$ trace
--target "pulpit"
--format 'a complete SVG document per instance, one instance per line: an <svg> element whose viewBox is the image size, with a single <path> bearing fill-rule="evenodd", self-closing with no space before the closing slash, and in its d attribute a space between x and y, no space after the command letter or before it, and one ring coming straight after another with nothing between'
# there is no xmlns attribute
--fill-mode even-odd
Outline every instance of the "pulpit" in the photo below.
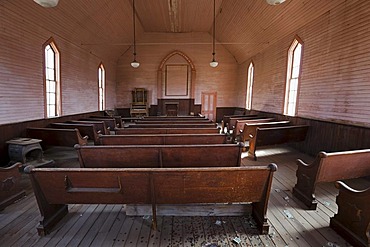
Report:
<svg viewBox="0 0 370 247"><path fill-rule="evenodd" d="M166 115L169 116L177 116L178 114L178 108L179 102L165 102Z"/></svg>

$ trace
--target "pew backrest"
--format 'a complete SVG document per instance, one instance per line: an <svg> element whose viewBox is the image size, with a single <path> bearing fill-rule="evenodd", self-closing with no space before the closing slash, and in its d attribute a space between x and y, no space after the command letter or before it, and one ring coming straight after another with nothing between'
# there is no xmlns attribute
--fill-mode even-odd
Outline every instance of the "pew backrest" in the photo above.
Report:
<svg viewBox="0 0 370 247"><path fill-rule="evenodd" d="M273 145L293 142L297 142L304 141L306 137L308 130L309 126L305 125L297 125L293 126L274 127L264 128L258 127L255 136L249 140L249 145L248 156L256 160L257 158L255 153L258 146L262 146Z"/></svg>
<svg viewBox="0 0 370 247"><path fill-rule="evenodd" d="M189 128L116 128L114 132L118 135L127 135L148 134L213 134L218 133L221 131L219 129L215 128L211 127L213 128L193 128L195 129Z"/></svg>
<svg viewBox="0 0 370 247"><path fill-rule="evenodd" d="M296 172L297 182L293 189L293 195L300 199L311 209L315 209L317 204L314 193L317 184L321 182L334 182L338 180L350 179L368 176L370 176L370 149L366 149L360 150L334 152L328 153L324 152L320 152L312 163L307 164L298 158L297 163L298 168Z"/></svg>
<svg viewBox="0 0 370 247"><path fill-rule="evenodd" d="M110 128L110 130L113 130L118 127L118 126L115 119L111 118L107 118L101 117L103 118L93 117L89 117L91 118L81 119L79 120L86 121L101 121L105 122L106 126Z"/></svg>
<svg viewBox="0 0 370 247"><path fill-rule="evenodd" d="M77 128L82 136L87 136L90 138L89 139L93 140L95 145L99 144L98 133L98 132L93 124L88 124L70 123L53 123L49 125L51 128L68 129L73 129Z"/></svg>
<svg viewBox="0 0 370 247"><path fill-rule="evenodd" d="M290 125L290 121L270 121L270 122L250 123L248 123L244 124L243 131L242 129L241 139L243 142L248 141L253 138L256 134L257 128L281 127Z"/></svg>
<svg viewBox="0 0 370 247"><path fill-rule="evenodd" d="M42 140L41 145L52 146L65 146L72 147L76 144L82 145L86 145L88 136L82 137L78 129L77 128L73 129L64 129L44 128L27 128L27 136L31 138L40 139Z"/></svg>
<svg viewBox="0 0 370 247"><path fill-rule="evenodd" d="M136 124L203 124L212 123L212 121L203 119L199 120L193 120L189 119L191 120L182 120L184 121L178 120L151 120L153 121L145 120L138 120L137 119Z"/></svg>
<svg viewBox="0 0 370 247"><path fill-rule="evenodd" d="M101 121L83 120L69 120L71 121L67 121L67 123L72 123L89 124L93 124L95 127L98 133L105 134L105 135L109 135L110 133L110 128L107 127L105 123L106 122Z"/></svg>
<svg viewBox="0 0 370 247"><path fill-rule="evenodd" d="M194 144L225 144L229 142L229 138L225 135L221 134L141 134L139 135L100 135L99 140L101 145L171 145Z"/></svg>
<svg viewBox="0 0 370 247"><path fill-rule="evenodd" d="M241 134L243 132L244 126L247 123L251 124L256 123L272 122L275 119L273 118L258 118L256 119L240 119L236 120L235 128L233 130L232 136L233 140L236 140Z"/></svg>
<svg viewBox="0 0 370 247"><path fill-rule="evenodd" d="M76 145L75 148L77 151L81 167L92 168L98 167L113 168L138 167L152 168L159 167L208 167L231 167L240 166L241 159L242 145L234 144L216 144L208 145L199 144L195 145L152 145L98 146L84 146Z"/></svg>
<svg viewBox="0 0 370 247"><path fill-rule="evenodd" d="M138 123L130 125L129 124L129 128L213 128L211 127L216 128L217 126L217 124L213 123L171 123L153 124L149 124L141 123L137 124Z"/></svg>
<svg viewBox="0 0 370 247"><path fill-rule="evenodd" d="M223 168L179 168L175 169L157 168L147 169L139 168L96 168L92 169L86 168L59 168L51 169L26 167L25 172L29 174L42 216L38 230L39 235L46 235L68 212L67 204L152 204L153 223L156 224L156 204L163 204L220 203L252 202L252 215L256 220L259 231L263 234L267 234L269 227L266 216L268 201L272 183L273 173L277 168L274 163L267 166L256 166Z"/></svg>
<svg viewBox="0 0 370 247"><path fill-rule="evenodd" d="M114 119L116 124L116 127L122 128L124 127L124 123L121 116L89 116L89 118L91 118L95 119L93 118L97 119L95 118L102 119Z"/></svg>

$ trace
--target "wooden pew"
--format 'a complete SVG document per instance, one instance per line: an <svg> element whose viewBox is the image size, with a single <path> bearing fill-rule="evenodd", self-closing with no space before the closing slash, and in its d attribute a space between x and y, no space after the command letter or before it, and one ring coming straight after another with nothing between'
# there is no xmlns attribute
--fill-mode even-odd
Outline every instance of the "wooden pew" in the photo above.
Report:
<svg viewBox="0 0 370 247"><path fill-rule="evenodd" d="M226 132L230 133L229 132L230 118L241 118L245 117L250 118L257 117L257 115L255 114L251 114L249 115L224 115L221 121L221 129L222 133L224 133L224 129L227 128L227 130Z"/></svg>
<svg viewBox="0 0 370 247"><path fill-rule="evenodd" d="M87 136L90 138L89 139L93 140L95 145L98 145L99 143L99 139L98 134L101 134L96 130L95 125L91 124L70 123L69 123L53 123L49 125L51 128L68 129L73 129L77 128L82 136Z"/></svg>
<svg viewBox="0 0 370 247"><path fill-rule="evenodd" d="M0 211L4 210L3 209L17 200L25 196L26 194L24 190L22 188L20 183L21 177L20 169L22 169L22 164L18 162L8 167L0 167Z"/></svg>
<svg viewBox="0 0 370 247"><path fill-rule="evenodd" d="M330 220L330 227L336 231L341 236L354 246L365 247L370 247L370 205L369 201L370 197L370 185L369 181L363 184L362 188L352 188L342 181L336 181L336 187L340 190L336 200L338 207L338 213L333 216Z"/></svg>
<svg viewBox="0 0 370 247"><path fill-rule="evenodd" d="M110 130L113 130L118 127L118 126L115 119L109 118L103 118L105 117L99 118L98 117L92 118L94 117L90 117L85 119L81 119L79 120L86 121L101 121L105 122L106 126L110 128Z"/></svg>
<svg viewBox="0 0 370 247"><path fill-rule="evenodd" d="M152 204L153 228L156 229L156 205L161 204L225 203L241 203L252 202L252 214L257 224L258 229L261 234L268 234L269 226L266 214L273 176L273 172L277 170L277 166L273 164L266 166L207 168L152 168L148 169L142 168L96 168L92 169L86 168L54 168L56 169L26 167L25 172L29 174L42 217L41 223L37 226L38 234L42 236L50 233L52 229L68 212L68 204Z"/></svg>
<svg viewBox="0 0 370 247"><path fill-rule="evenodd" d="M241 132L241 141L244 142L248 141L256 136L257 128L264 128L279 127L288 126L290 125L290 121L278 121L274 122L272 121L270 122L250 123L248 123L244 124L244 127L242 131Z"/></svg>
<svg viewBox="0 0 370 247"><path fill-rule="evenodd" d="M83 120L73 120L65 122L68 123L72 123L89 124L93 124L98 132L102 134L109 135L111 130L109 126L108 128L105 123L106 122L101 121Z"/></svg>
<svg viewBox="0 0 370 247"><path fill-rule="evenodd" d="M86 145L88 136L82 137L78 129L64 129L44 128L27 128L27 136L31 138L40 139L42 140L41 145L46 146L67 146L72 147L76 144L82 145Z"/></svg>
<svg viewBox="0 0 370 247"><path fill-rule="evenodd" d="M231 143L231 140L229 140L228 136L221 134L142 134L138 135L100 135L99 140L101 145L172 145L195 144L222 144Z"/></svg>
<svg viewBox="0 0 370 247"><path fill-rule="evenodd" d="M185 116L145 116L141 119L144 120L150 120L148 121L157 120L179 120L194 119L208 119L204 117L206 116L198 116L200 115L194 116L187 115Z"/></svg>
<svg viewBox="0 0 370 247"><path fill-rule="evenodd" d="M116 128L115 131L116 135L129 135L134 134L132 135L143 134L213 134L218 133L221 131L219 129L215 128L194 128L196 129L188 128Z"/></svg>
<svg viewBox="0 0 370 247"><path fill-rule="evenodd" d="M216 128L217 126L217 124L213 123L200 123L202 124L197 123L193 124L194 123L178 123L180 124L172 123L164 123L162 124L137 124L129 125L128 129L129 128L213 128L211 127Z"/></svg>
<svg viewBox="0 0 370 247"><path fill-rule="evenodd" d="M89 118L97 119L95 118L104 119L114 119L116 123L116 127L122 128L124 127L124 123L121 116L89 116Z"/></svg>
<svg viewBox="0 0 370 247"><path fill-rule="evenodd" d="M234 129L233 128L232 139L235 141L241 140L240 136L243 131L245 124L248 123L250 124L257 123L271 122L275 119L273 118L260 118L256 119L240 119L236 120L236 123Z"/></svg>
<svg viewBox="0 0 370 247"><path fill-rule="evenodd" d="M296 172L297 182L293 189L293 195L300 199L309 209L316 209L317 203L314 192L317 184L321 182L334 182L337 180L349 179L370 176L370 149L364 149L366 150L345 151L328 153L324 152L320 152L311 164L307 164L298 158L297 163L298 167Z"/></svg>
<svg viewBox="0 0 370 247"><path fill-rule="evenodd" d="M216 144L208 145L199 144L195 145L143 145L109 146L86 146L74 145L78 155L81 168L130 168L134 167L139 168L153 168L164 167L168 168L185 167L193 167L204 166L213 167L240 166L241 158L242 145L236 144Z"/></svg>
<svg viewBox="0 0 370 247"><path fill-rule="evenodd" d="M166 121L161 120L147 121L149 120L142 121L144 120L140 120L136 121L136 124L204 124L213 123L209 120L187 120L183 121L177 120L164 120Z"/></svg>
<svg viewBox="0 0 370 247"><path fill-rule="evenodd" d="M285 143L294 142L299 142L305 140L308 129L308 125L303 125L299 126L287 126L279 127L261 128L257 128L256 135L249 140L249 145L248 156L253 159L257 160L256 154L255 154L257 147L262 146L281 144Z"/></svg>

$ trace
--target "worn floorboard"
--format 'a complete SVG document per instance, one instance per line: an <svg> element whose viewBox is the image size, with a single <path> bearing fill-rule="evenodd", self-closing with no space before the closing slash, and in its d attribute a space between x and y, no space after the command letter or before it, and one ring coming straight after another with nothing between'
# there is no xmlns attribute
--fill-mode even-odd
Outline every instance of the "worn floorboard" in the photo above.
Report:
<svg viewBox="0 0 370 247"><path fill-rule="evenodd" d="M69 205L69 213L52 231L49 235L42 237L38 236L36 228L41 216L27 176L23 175L22 184L26 185L27 196L4 209L0 214L0 246L129 246L211 246L212 243L219 246L342 246L351 246L329 227L329 219L336 213L337 209L335 198L337 191L332 183L320 184L315 192L318 202L317 210L306 210L305 206L297 199L292 196L292 189L296 181L296 159L300 158L309 164L314 158L285 146L279 146L271 148L262 148L257 151L258 160L254 161L246 157L248 153L243 153L242 165L264 165L275 162L278 166L278 170L275 174L268 207L268 221L270 225L269 235L259 235L255 223L250 216L157 216L157 230L151 228L152 216L126 216L125 211L125 205L81 205L77 204ZM78 161L73 150L51 150L46 153L47 158L56 160L59 167L75 167Z"/></svg>

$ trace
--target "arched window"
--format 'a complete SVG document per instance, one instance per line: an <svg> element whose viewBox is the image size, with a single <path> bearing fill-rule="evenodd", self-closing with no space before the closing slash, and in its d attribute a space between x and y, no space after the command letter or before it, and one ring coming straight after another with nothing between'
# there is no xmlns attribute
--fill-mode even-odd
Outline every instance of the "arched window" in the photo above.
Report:
<svg viewBox="0 0 370 247"><path fill-rule="evenodd" d="M248 78L247 82L246 97L246 108L247 110L251 110L252 104L252 93L254 78L254 66L253 62L251 62L248 69Z"/></svg>
<svg viewBox="0 0 370 247"><path fill-rule="evenodd" d="M61 100L60 77L60 54L53 40L49 40L44 46L44 71L45 77L44 75L45 81L45 115L47 118L59 116L61 115Z"/></svg>
<svg viewBox="0 0 370 247"><path fill-rule="evenodd" d="M300 39L296 38L292 43L288 51L287 76L285 98L284 111L284 115L295 116L297 112L297 104L299 84L302 52L302 43Z"/></svg>
<svg viewBox="0 0 370 247"><path fill-rule="evenodd" d="M99 66L98 71L98 95L99 107L99 111L105 110L105 70L103 65L102 62Z"/></svg>

